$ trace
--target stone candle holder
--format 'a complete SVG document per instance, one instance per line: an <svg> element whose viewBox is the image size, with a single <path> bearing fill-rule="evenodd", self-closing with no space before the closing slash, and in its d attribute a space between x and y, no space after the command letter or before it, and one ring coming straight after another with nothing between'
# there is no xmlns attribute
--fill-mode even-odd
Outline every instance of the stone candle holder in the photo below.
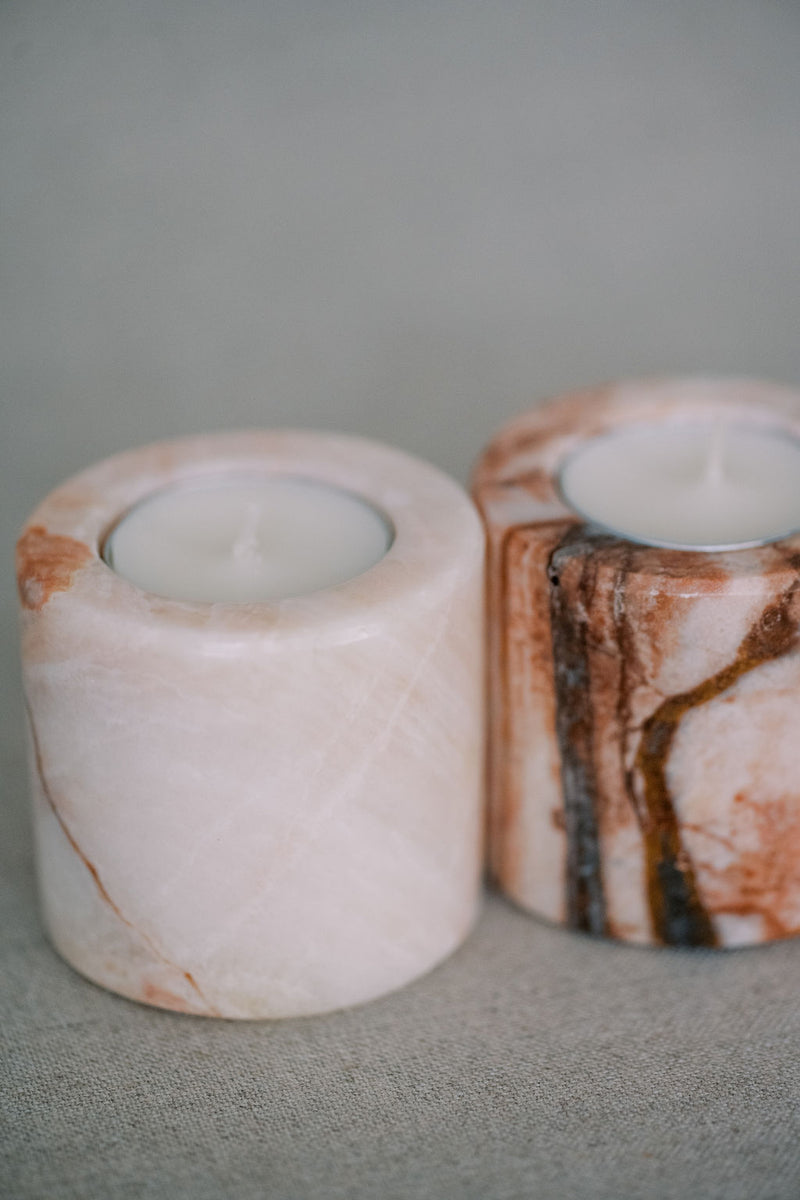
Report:
<svg viewBox="0 0 800 1200"><path fill-rule="evenodd" d="M493 874L501 888L523 908L574 929L633 942L686 946L737 946L787 937L800 929L800 535L753 548L715 553L655 548L606 533L570 511L558 488L564 461L588 439L635 421L667 422L720 416L800 436L800 395L765 383L689 379L625 383L573 395L518 418L495 437L477 466L473 490L488 529L490 854Z"/></svg>
<svg viewBox="0 0 800 1200"><path fill-rule="evenodd" d="M361 439L302 432L254 433L202 437L151 446L100 463L54 491L31 516L18 545L24 683L28 714L38 878L46 928L59 953L89 979L140 1002L196 1014L243 1018L302 1016L364 1001L399 987L431 968L461 943L476 915L481 867L483 702L482 629L484 540L477 513L460 488L436 469L401 453ZM381 511L393 526L393 544L378 565L338 586L273 604L183 603L144 592L115 573L103 560L103 540L122 514L146 496L174 483L265 472L288 474L349 489Z"/></svg>

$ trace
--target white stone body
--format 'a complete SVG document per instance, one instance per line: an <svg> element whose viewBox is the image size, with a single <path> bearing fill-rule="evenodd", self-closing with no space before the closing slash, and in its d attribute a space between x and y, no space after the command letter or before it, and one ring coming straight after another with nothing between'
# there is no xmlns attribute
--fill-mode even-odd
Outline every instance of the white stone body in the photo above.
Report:
<svg viewBox="0 0 800 1200"><path fill-rule="evenodd" d="M427 464L371 442L333 435L281 431L217 435L155 445L103 462L53 492L31 516L18 546L24 680L29 719L38 876L45 921L55 948L85 976L130 998L187 1012L238 1018L285 1017L329 1010L377 997L418 977L456 948L473 923L479 894L482 816L483 671L482 664L483 536L473 505L455 483ZM241 471L292 474L346 487L384 511L395 531L387 556L363 575L325 591L268 605L193 604L160 598L129 585L101 561L102 539L121 513L144 496L173 482Z"/></svg>

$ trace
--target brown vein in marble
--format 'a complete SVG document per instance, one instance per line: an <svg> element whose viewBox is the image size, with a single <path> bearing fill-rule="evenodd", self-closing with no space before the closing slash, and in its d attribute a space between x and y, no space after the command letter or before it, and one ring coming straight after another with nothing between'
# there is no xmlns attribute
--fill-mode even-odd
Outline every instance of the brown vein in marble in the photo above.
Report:
<svg viewBox="0 0 800 1200"><path fill-rule="evenodd" d="M638 728L631 723L631 696L643 679L634 634L625 615L625 589L638 552L625 542L585 526L571 525L549 556L551 638L556 692L556 733L560 756L567 853L567 921L572 927L595 933L611 933L605 903L600 835L600 795L596 762L597 711L590 684L591 623L597 576L601 563L614 569L611 604L619 674L613 713L619 740L625 789L642 831L648 903L655 937L665 944L680 946L714 946L718 941L710 913L700 894L695 871L667 783L667 764L680 724L689 712L721 695L752 669L793 649L798 640L797 624L790 610L800 584L798 579L768 608L743 640L732 662L696 687L663 700ZM508 869L519 798L513 794L507 770L493 812L494 838L501 842L499 875ZM512 537L527 528L542 534L547 522L507 529L500 543L499 609L503 623L508 622L510 597L516 581L509 577L509 549ZM498 744L510 747L508 627L500 644L499 683L502 700ZM559 574L574 557L581 557L578 577L566 591L560 584ZM639 743L632 763L628 766L627 740L638 735ZM787 558L787 566L800 569L800 557Z"/></svg>
<svg viewBox="0 0 800 1200"><path fill-rule="evenodd" d="M622 777L627 795L641 827L644 846L648 901L654 933L665 944L710 946L716 944L716 937L710 917L700 897L692 860L684 844L681 829L664 776L657 803L645 785L641 801L636 789L636 766L641 772L642 731L631 728L631 698L637 675L641 677L635 636L626 617L625 592L636 550L623 540L617 547L619 564L615 572L612 594L613 624L620 662L620 673L616 712ZM633 767L627 764L628 738L632 732L640 732L638 752Z"/></svg>
<svg viewBox="0 0 800 1200"><path fill-rule="evenodd" d="M632 772L626 765L627 738L632 725L631 714L631 697L635 685L634 676L641 676L641 671L635 644L625 613L625 591L631 568L632 547L623 544L621 561L615 572L612 593L612 621L616 643L619 649L619 686L616 705L616 720L619 733L619 743L622 776L625 782L627 794L632 797Z"/></svg>
<svg viewBox="0 0 800 1200"><path fill-rule="evenodd" d="M646 856L648 897L655 933L666 944L711 946L717 941L710 918L699 898L692 863L683 845L666 778L667 761L681 722L690 711L715 699L753 669L788 652L798 641L797 624L789 609L800 584L797 578L777 601L765 609L755 626L745 636L732 662L694 688L666 699L643 724L636 765L642 779L646 818L644 834ZM792 559L795 569L800 563Z"/></svg>
<svg viewBox="0 0 800 1200"><path fill-rule="evenodd" d="M600 795L594 746L599 702L592 694L588 643L597 577L602 565L615 567L611 592L612 622L620 671L613 711L627 794L642 826L648 879L648 897L656 936L669 945L714 945L713 926L698 893L692 862L684 844L664 773L669 744L665 745L661 789L644 786L643 807L637 801L633 770L625 765L626 738L630 727L630 703L637 667L635 640L625 618L625 584L631 570L634 550L628 543L586 526L571 528L551 556L549 569L553 650L556 669L557 731L562 768L562 788L568 844L567 861L568 921L573 927L595 933L611 933L604 895L599 816ZM577 556L582 561L574 595L565 593L558 576L569 560ZM636 763L641 772L645 724Z"/></svg>
<svg viewBox="0 0 800 1200"><path fill-rule="evenodd" d="M488 711L490 720L498 722L497 736L487 738L487 766L490 800L488 830L488 843L491 853L490 865L496 878L501 881L508 872L516 873L516 862L509 862L510 849L509 832L517 817L518 799L512 798L509 775L506 765L511 738L510 720L511 708L509 689L509 639L510 629L509 598L511 585L508 560L511 541L518 529L513 526L505 530L498 550L499 588L497 621L501 630L498 651L498 689L500 702L496 709L492 704L492 691L490 687ZM492 572L487 570L487 611L491 611L491 595L488 591L492 578ZM491 653L487 653L487 668L493 669Z"/></svg>
<svg viewBox="0 0 800 1200"><path fill-rule="evenodd" d="M81 849L58 808L47 780L44 768L41 747L30 706L26 701L26 708L31 736L36 771L43 794L48 804L70 846L89 873L102 900L108 905L120 922L128 928L147 945L153 956L171 969L180 973L198 997L209 1015L218 1016L218 1012L206 999L192 974L171 961L159 950L148 936L125 917L109 894L95 866ZM151 991L167 996L172 994L151 987ZM165 1004L164 1007L175 1007L175 1004Z"/></svg>
<svg viewBox="0 0 800 1200"><path fill-rule="evenodd" d="M574 928L597 934L608 934L608 921L603 883L602 861L597 810L598 787L594 749L594 715L590 684L588 644L588 617L596 584L598 564L597 550L615 541L604 534L593 534L584 526L571 527L550 556L549 565L551 630L556 688L556 732L560 754L565 826L567 841L567 921ZM560 573L568 560L577 556L582 559L578 587L584 613L577 613L560 583Z"/></svg>
<svg viewBox="0 0 800 1200"><path fill-rule="evenodd" d="M566 528L573 528L576 520L570 519L510 526L503 533L496 551L497 568L487 571L487 612L494 628L501 630L497 650L497 691L490 686L489 720L497 724L487 741L487 777L489 785L489 845L491 853L490 867L493 877L503 885L517 879L523 847L515 833L519 817L520 797L516 772L509 769L513 736L511 715L515 707L511 692L510 642L514 627L511 604L514 591L522 586L511 557L512 544L518 535L534 529L538 537L549 536L558 541ZM498 580L497 612L492 605L491 584L494 574ZM495 671L493 656L487 653L487 669Z"/></svg>

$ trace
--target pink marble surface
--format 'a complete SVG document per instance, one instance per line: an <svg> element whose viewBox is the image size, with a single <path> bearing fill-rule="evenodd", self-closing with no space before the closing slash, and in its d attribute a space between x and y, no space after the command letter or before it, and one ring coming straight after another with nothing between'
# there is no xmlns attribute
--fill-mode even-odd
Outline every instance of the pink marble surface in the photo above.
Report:
<svg viewBox="0 0 800 1200"><path fill-rule="evenodd" d="M657 549L634 544L583 523L562 501L556 484L559 465L584 439L636 420L671 422L717 415L800 433L800 394L771 385L737 380L636 380L574 395L521 417L499 433L477 466L474 485L489 537L490 847L492 870L500 886L523 907L574 928L636 942L681 945L742 945L790 935L800 930L800 638L800 536L754 549L715 554Z"/></svg>
<svg viewBox="0 0 800 1200"><path fill-rule="evenodd" d="M187 1012L230 1017L300 1016L363 1001L400 986L432 967L458 945L471 927L478 903L481 844L483 538L477 514L459 487L435 468L376 443L333 435L286 431L218 435L158 444L100 463L49 495L26 524L18 548L23 658L40 893L47 930L59 953L88 978L134 999ZM270 604L191 604L145 594L115 574L100 558L102 539L117 517L140 498L170 482L243 470L293 473L348 487L389 514L396 536L384 560L362 575L327 591Z"/></svg>

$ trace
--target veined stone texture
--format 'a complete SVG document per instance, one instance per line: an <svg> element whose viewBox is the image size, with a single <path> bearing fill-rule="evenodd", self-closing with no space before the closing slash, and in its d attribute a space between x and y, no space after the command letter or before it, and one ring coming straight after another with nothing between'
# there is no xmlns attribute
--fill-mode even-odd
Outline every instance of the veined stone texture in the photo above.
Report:
<svg viewBox="0 0 800 1200"><path fill-rule="evenodd" d="M44 917L53 944L76 969L96 982L135 1000L191 1013L243 1018L307 1015L367 1000L407 983L449 954L468 933L477 911L482 847L483 671L483 534L472 504L455 483L426 463L360 438L280 431L212 435L155 445L110 459L74 478L46 498L25 526L18 548L24 682L28 711L38 878ZM194 604L160 598L131 586L102 562L102 540L121 514L146 495L173 482L243 472L289 473L348 488L381 509L394 525L394 543L376 567L335 588L270 604Z"/></svg>
<svg viewBox="0 0 800 1200"><path fill-rule="evenodd" d="M753 380L696 379L632 381L571 395L518 418L497 435L477 465L473 490L485 520L489 544L488 576L490 857L493 876L507 894L530 911L579 930L635 942L687 946L739 946L800 932L800 536L745 550L712 553L647 547L601 531L569 511L558 490L560 463L587 439L635 421L701 421L720 416L800 434L800 394Z"/></svg>

